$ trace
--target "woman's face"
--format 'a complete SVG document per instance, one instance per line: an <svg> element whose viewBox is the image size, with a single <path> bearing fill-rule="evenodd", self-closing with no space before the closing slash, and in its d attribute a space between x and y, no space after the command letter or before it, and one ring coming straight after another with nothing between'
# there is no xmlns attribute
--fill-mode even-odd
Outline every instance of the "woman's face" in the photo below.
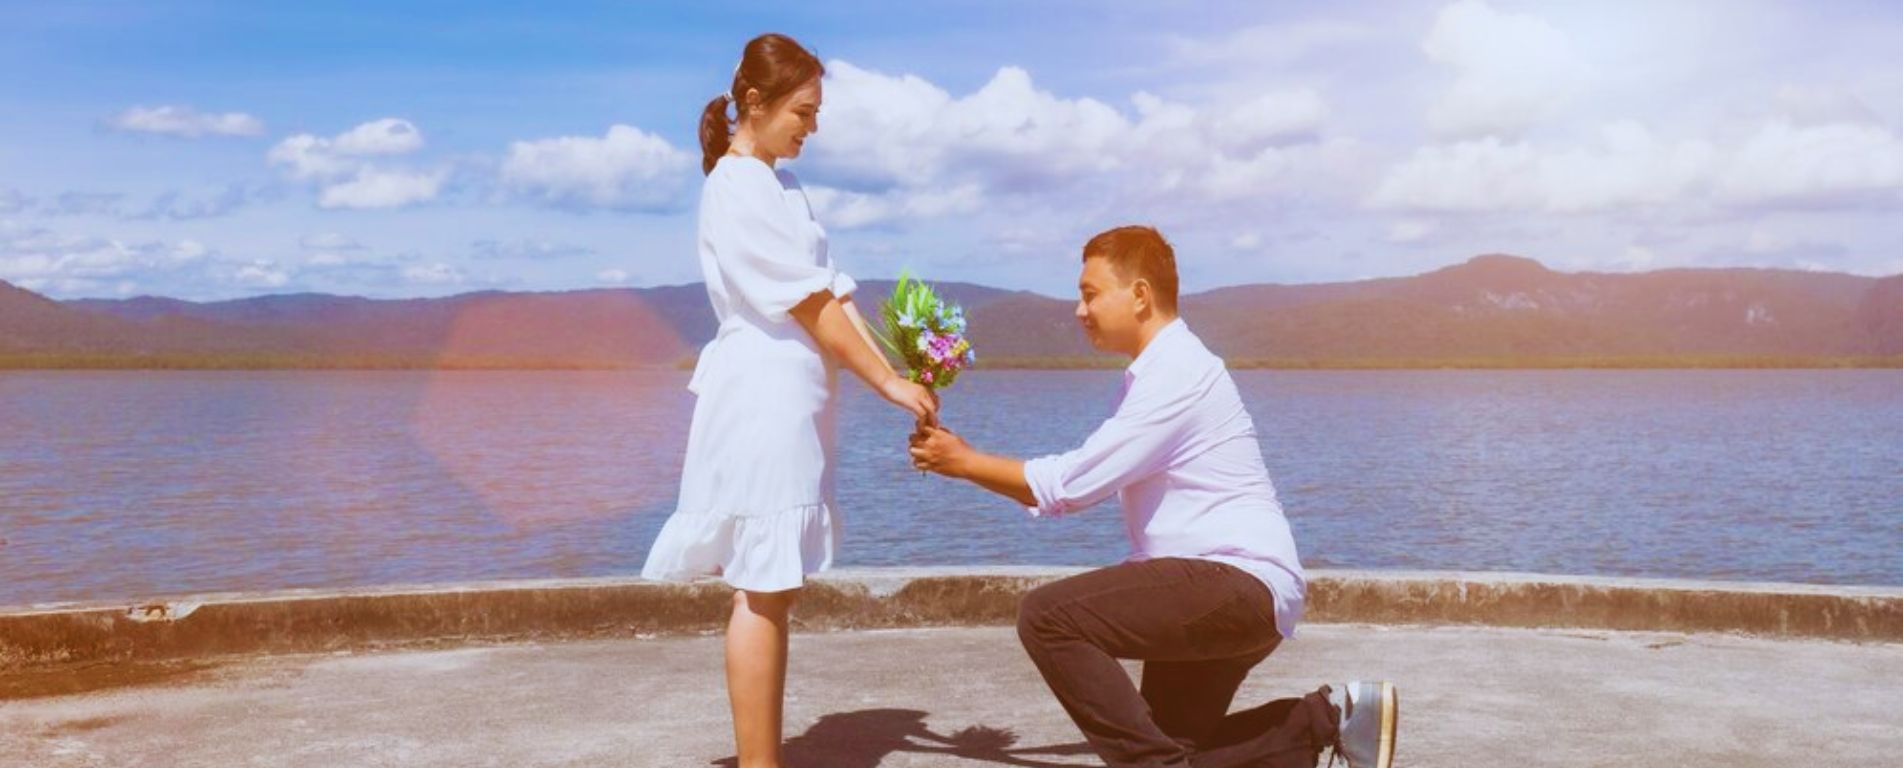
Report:
<svg viewBox="0 0 1903 768"><path fill-rule="evenodd" d="M749 111L748 118L756 152L763 152L777 159L798 158L806 137L818 130L817 119L822 96L820 78L814 78L774 102Z"/></svg>

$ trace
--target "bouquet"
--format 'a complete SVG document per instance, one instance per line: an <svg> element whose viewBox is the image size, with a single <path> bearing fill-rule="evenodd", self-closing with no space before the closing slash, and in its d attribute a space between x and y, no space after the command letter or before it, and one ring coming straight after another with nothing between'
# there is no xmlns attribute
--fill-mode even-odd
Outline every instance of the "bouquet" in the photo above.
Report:
<svg viewBox="0 0 1903 768"><path fill-rule="evenodd" d="M909 380L936 390L951 386L960 371L975 363L975 352L966 336L966 321L961 307L944 301L924 282L914 280L902 272L889 300L884 303L881 311L885 333L881 336L883 343L907 365Z"/></svg>

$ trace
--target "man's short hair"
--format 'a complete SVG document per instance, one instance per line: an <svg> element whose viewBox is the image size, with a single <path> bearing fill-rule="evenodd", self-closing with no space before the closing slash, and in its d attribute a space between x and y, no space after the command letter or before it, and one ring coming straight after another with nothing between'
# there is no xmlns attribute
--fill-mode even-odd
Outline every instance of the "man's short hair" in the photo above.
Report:
<svg viewBox="0 0 1903 768"><path fill-rule="evenodd" d="M1107 230L1091 238L1083 248L1083 260L1094 258L1106 259L1125 283L1140 279L1147 280L1154 291L1158 308L1167 313L1175 314L1177 306L1178 280L1173 250L1167 240L1152 226L1130 225Z"/></svg>

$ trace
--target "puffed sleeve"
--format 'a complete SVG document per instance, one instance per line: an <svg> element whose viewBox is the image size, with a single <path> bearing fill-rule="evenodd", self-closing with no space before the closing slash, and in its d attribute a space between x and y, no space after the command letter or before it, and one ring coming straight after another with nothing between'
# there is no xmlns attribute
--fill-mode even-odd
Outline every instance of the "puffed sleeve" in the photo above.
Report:
<svg viewBox="0 0 1903 768"><path fill-rule="evenodd" d="M836 271L831 287L831 291L835 297L844 297L853 293L857 287L856 281L843 271Z"/></svg>
<svg viewBox="0 0 1903 768"><path fill-rule="evenodd" d="M791 309L816 293L833 289L840 275L830 262L820 263L812 252L802 223L785 203L781 186L768 169L722 168L709 178L702 210L702 223L730 292L770 322L785 322Z"/></svg>

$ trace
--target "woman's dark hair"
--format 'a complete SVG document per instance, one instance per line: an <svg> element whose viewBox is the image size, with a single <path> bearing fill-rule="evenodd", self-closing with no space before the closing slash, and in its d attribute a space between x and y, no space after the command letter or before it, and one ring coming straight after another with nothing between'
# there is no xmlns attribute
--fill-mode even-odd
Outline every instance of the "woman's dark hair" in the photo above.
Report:
<svg viewBox="0 0 1903 768"><path fill-rule="evenodd" d="M727 152L732 139L733 121L727 115L728 104L734 104L738 115L750 104L743 103L749 88L759 92L760 105L770 104L808 82L824 74L824 67L817 57L789 36L769 32L754 38L747 43L728 92L714 98L704 107L699 130L703 156L703 174L710 173L719 158Z"/></svg>

